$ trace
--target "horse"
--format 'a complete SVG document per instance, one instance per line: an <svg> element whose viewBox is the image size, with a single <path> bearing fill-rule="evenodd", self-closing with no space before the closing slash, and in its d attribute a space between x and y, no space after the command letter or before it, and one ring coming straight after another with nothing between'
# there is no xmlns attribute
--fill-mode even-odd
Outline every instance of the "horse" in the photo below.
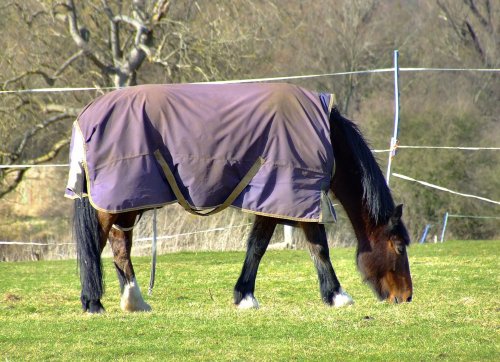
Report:
<svg viewBox="0 0 500 362"><path fill-rule="evenodd" d="M342 115L335 105L333 95L312 92L289 84L253 85L241 84L228 86L156 85L131 87L111 92L95 100L83 110L75 123L70 153L71 167L66 196L74 199L74 216L73 227L80 273L82 310L91 313L105 312L102 300L104 294L101 252L109 240L121 291L120 307L124 311L148 311L152 308L144 299L137 281L131 259L133 228L144 211L178 201L188 212L208 216L228 206L236 207L256 215L248 237L246 253L241 272L234 287L234 305L241 309L259 309L259 303L255 296L255 284L259 265L277 225L286 224L303 230L317 272L321 299L327 306L340 307L355 303L341 285L331 263L325 225L331 218L322 215L325 210L333 212L325 192L330 191L344 208L357 239L356 262L359 271L378 299L394 303L411 302L413 289L407 252L410 239L402 217L403 205L395 205L391 193L378 164L357 125ZM225 157L192 156L196 152L210 152L198 149L216 138L218 147L229 139L237 139ZM212 178L212 168L231 177L231 187L219 186L219 178L208 188L202 189ZM210 194L220 188L225 195L217 202L204 195L205 205L198 205L194 189ZM130 197L144 198L155 192L166 196L158 201L137 202ZM156 131L163 125L150 127L153 119L164 117L160 124L169 124L162 136ZM104 204L109 193L114 193L112 202L122 194L130 195L112 205ZM241 129L256 114L260 114L260 119L248 129ZM133 170L142 172L141 179L131 181ZM286 174L292 181L277 181L279 173ZM119 174L114 181L103 175L109 167L109 174ZM246 162L235 161L235 155L242 152ZM150 190L147 185L156 177L163 184L153 183ZM155 146L148 146L145 138L155 139ZM226 130L229 136L219 139L220 130ZM106 142L115 131L120 134L112 141ZM181 147L191 147L189 152L177 151ZM153 106L162 105L162 111L153 111ZM234 164L243 165L243 171L234 169ZM254 205L257 200L270 209ZM179 104L183 105L183 111L174 111ZM272 194L276 197L270 201L264 198ZM240 122L235 130L231 128L234 122ZM195 162L189 168L182 163ZM123 172L118 163L126 163ZM157 144L169 143L168 149ZM279 155L274 158L268 148ZM253 103L252 111L244 111ZM248 137L250 146L243 145ZM253 188L257 195L249 196ZM186 132L175 133L184 127Z"/></svg>

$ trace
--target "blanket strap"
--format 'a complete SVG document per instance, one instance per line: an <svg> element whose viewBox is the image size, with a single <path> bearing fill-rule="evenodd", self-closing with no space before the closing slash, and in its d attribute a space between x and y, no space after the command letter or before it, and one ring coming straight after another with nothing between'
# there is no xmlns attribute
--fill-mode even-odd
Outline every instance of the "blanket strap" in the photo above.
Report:
<svg viewBox="0 0 500 362"><path fill-rule="evenodd" d="M172 190L179 204L189 213L200 216L208 216L219 212L230 206L257 173L265 161L264 158L260 157L256 160L250 169L222 204L211 209L196 209L189 204L181 192L178 186L174 176L171 170L160 151L156 150L154 154L163 171Z"/></svg>

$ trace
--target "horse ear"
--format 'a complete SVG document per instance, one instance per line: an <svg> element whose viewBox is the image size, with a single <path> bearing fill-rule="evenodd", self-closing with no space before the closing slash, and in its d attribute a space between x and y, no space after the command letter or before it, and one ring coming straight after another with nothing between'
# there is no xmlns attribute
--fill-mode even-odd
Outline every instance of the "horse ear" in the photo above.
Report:
<svg viewBox="0 0 500 362"><path fill-rule="evenodd" d="M403 204L400 204L396 206L394 211L393 213L393 217L399 219L397 220L401 219L403 210Z"/></svg>
<svg viewBox="0 0 500 362"><path fill-rule="evenodd" d="M396 206L390 219L389 225L390 227L391 228L400 222L401 216L402 218L403 204L400 204Z"/></svg>

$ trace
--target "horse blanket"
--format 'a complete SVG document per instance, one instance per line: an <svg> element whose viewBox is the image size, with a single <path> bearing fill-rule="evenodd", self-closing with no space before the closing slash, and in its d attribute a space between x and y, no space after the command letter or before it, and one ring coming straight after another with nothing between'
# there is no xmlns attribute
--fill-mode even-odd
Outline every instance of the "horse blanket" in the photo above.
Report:
<svg viewBox="0 0 500 362"><path fill-rule="evenodd" d="M97 98L84 108L74 123L70 151L70 172L65 197L88 197L95 208L109 212L118 212L159 207L176 201L197 213L205 210L230 205L252 213L298 221L333 222L333 208L327 195L334 167L334 160L330 134L329 114L333 105L333 95L313 92L290 84L179 84L175 85L142 85L116 90Z"/></svg>

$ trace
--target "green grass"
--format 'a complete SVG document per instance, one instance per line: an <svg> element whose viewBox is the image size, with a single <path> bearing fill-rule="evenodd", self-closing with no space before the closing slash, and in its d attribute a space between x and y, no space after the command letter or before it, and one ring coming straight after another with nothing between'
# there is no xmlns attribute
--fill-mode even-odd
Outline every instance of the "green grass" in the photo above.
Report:
<svg viewBox="0 0 500 362"><path fill-rule="evenodd" d="M455 241L442 244L413 245L409 251L414 283L414 301L404 306L378 302L366 285L362 283L354 265L354 248L332 249L332 259L337 273L345 289L354 297L356 305L338 309L326 307L321 303L313 265L306 251L269 251L263 260L257 281L256 295L262 305L259 310L237 311L232 304L232 287L238 275L244 257L244 253L184 253L159 256L156 285L153 296L146 298L154 310L150 313L127 314L120 311L118 285L111 260L105 259L107 293L103 301L108 313L101 316L86 315L80 311L78 277L74 261L0 263L0 360L256 360L308 360L329 361L336 360L425 361L430 360L469 361L500 360L499 337L499 252L500 241ZM134 262L143 290L147 289L150 258L136 258Z"/></svg>

